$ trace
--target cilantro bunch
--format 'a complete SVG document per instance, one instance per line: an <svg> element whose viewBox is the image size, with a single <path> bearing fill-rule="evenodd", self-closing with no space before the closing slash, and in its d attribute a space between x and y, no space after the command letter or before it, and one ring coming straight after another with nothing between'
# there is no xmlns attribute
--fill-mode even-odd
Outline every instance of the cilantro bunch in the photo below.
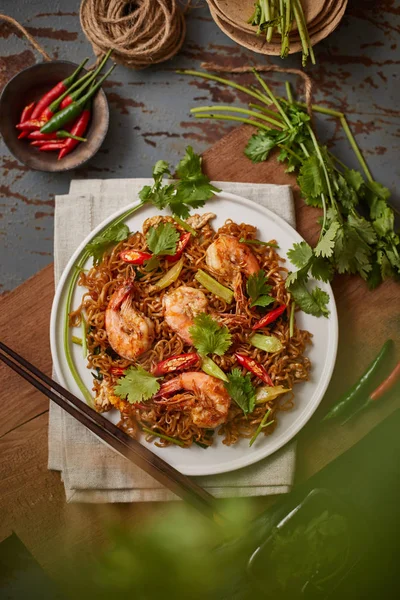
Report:
<svg viewBox="0 0 400 600"><path fill-rule="evenodd" d="M169 207L174 215L182 219L188 218L191 210L204 206L205 202L211 198L214 194L220 190L212 185L208 177L202 172L201 157L194 152L191 146L187 146L184 158L179 162L176 168L177 181L163 185L164 175L168 178L172 177L169 164L163 160L159 160L155 165L153 169L154 184L151 186L147 185L143 187L139 194L140 199L144 203L153 203L159 210Z"/></svg>
<svg viewBox="0 0 400 600"><path fill-rule="evenodd" d="M314 111L338 117L364 173L348 168L317 140L304 104L293 101L290 85L286 83L287 99L276 97L257 71L252 70L261 87L247 88L236 83L207 73L188 71L183 73L196 75L235 87L257 99L258 104L250 104L250 109L227 106L198 107L191 111L197 118L214 118L247 123L257 127L259 131L251 137L245 149L245 154L255 163L267 160L271 151L278 149L277 160L286 164L288 172L296 172L298 185L306 204L322 209L320 236L314 249L304 241L294 245L287 255L298 270L289 274L286 283L297 305L306 312L318 316L328 316L328 294L318 287L310 289L308 283L310 277L325 282L331 281L335 273L348 273L359 274L372 290L388 277L398 278L400 271L400 239L394 228L394 212L388 202L390 195L389 190L373 179L342 113L323 107L313 106ZM231 114L244 113L244 117ZM270 110L269 105L276 107L274 111Z"/></svg>

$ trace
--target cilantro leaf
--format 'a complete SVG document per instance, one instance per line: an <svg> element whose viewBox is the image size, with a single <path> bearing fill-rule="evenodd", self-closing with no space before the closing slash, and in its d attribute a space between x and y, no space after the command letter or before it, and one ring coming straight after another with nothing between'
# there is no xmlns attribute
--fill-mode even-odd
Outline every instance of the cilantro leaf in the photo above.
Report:
<svg viewBox="0 0 400 600"><path fill-rule="evenodd" d="M352 169L345 169L344 173L343 171L343 176L347 183L357 192L359 191L361 187L364 183L364 180L362 176L359 172Z"/></svg>
<svg viewBox="0 0 400 600"><path fill-rule="evenodd" d="M118 379L117 384L114 389L114 393L118 396L125 399L132 404L148 400L159 390L160 386L156 377L138 365L137 367L130 366L122 377Z"/></svg>
<svg viewBox="0 0 400 600"><path fill-rule="evenodd" d="M129 234L129 229L127 225L123 223L112 225L96 236L87 244L86 249L89 254L93 259L94 265L98 265L101 261L105 252L112 246L126 239Z"/></svg>
<svg viewBox="0 0 400 600"><path fill-rule="evenodd" d="M328 257L332 256L334 250L336 233L337 233L339 227L339 223L337 221L333 221L318 243L314 251L315 255L318 256Z"/></svg>
<svg viewBox="0 0 400 600"><path fill-rule="evenodd" d="M301 190L302 194L305 197L307 204L309 199L318 199L322 193L326 194L326 182L322 173L320 163L318 157L314 154L313 154L303 162L302 166L300 169L300 173L297 180Z"/></svg>
<svg viewBox="0 0 400 600"><path fill-rule="evenodd" d="M376 235L372 226L366 219L360 216L356 216L351 214L348 217L348 222L351 227L356 230L358 234L364 242L371 245L375 243L377 239Z"/></svg>
<svg viewBox="0 0 400 600"><path fill-rule="evenodd" d="M194 318L194 325L189 328L189 332L192 338L193 344L201 355L216 354L220 356L224 355L231 344L231 335L228 328L224 325L220 326L211 316L206 313L201 313Z"/></svg>
<svg viewBox="0 0 400 600"><path fill-rule="evenodd" d="M176 253L177 245L180 235L177 229L169 222L162 222L156 227L153 226L149 228L146 237L147 245L153 254L158 256L167 255L173 255Z"/></svg>
<svg viewBox="0 0 400 600"><path fill-rule="evenodd" d="M371 248L359 235L357 231L346 222L338 229L335 242L334 256L336 267L339 273L346 273L344 272L354 273L358 272L365 279L372 267L370 262Z"/></svg>
<svg viewBox="0 0 400 600"><path fill-rule="evenodd" d="M245 151L246 156L251 159L253 163L257 163L265 161L268 157L270 151L287 138L287 134L276 130L272 129L268 131L263 131L253 135L248 142Z"/></svg>
<svg viewBox="0 0 400 600"><path fill-rule="evenodd" d="M143 203L151 202L161 210L167 207L171 209L172 213L185 220L190 214L190 209L195 209L200 207L217 192L221 191L211 184L208 177L202 172L201 163L201 157L193 152L192 148L188 146L184 157L179 163L176 170L179 180L175 182L162 185L164 175L171 176L169 166L167 162L161 160L156 163L153 170L153 174L154 182L153 186L146 186L140 191L139 196Z"/></svg>
<svg viewBox="0 0 400 600"><path fill-rule="evenodd" d="M334 268L332 264L327 260L322 257L314 257L311 263L311 273L314 278L326 282L331 281L333 277L334 272Z"/></svg>
<svg viewBox="0 0 400 600"><path fill-rule="evenodd" d="M247 281L246 288L247 293L251 300L250 307L259 306L267 306L273 302L274 302L274 298L268 295L273 286L267 284L267 278L264 270L261 270L254 274L250 275Z"/></svg>
<svg viewBox="0 0 400 600"><path fill-rule="evenodd" d="M308 264L311 259L313 254L312 249L305 241L301 241L303 242L293 244L293 248L288 251L287 255L289 259L296 267L300 269L304 267Z"/></svg>
<svg viewBox="0 0 400 600"><path fill-rule="evenodd" d="M233 400L242 410L245 415L251 413L255 409L256 398L255 389L251 382L250 374L242 375L240 368L233 368L231 372L227 376L229 381L225 383L225 387Z"/></svg>
<svg viewBox="0 0 400 600"><path fill-rule="evenodd" d="M299 279L290 285L289 289L297 305L305 312L313 315L317 317L330 315L327 306L329 299L329 295L318 287L315 288L311 291L308 290L304 279Z"/></svg>
<svg viewBox="0 0 400 600"><path fill-rule="evenodd" d="M251 307L259 306L260 307L266 307L275 302L275 298L271 296L267 295L262 295L264 296L261 296L251 303Z"/></svg>

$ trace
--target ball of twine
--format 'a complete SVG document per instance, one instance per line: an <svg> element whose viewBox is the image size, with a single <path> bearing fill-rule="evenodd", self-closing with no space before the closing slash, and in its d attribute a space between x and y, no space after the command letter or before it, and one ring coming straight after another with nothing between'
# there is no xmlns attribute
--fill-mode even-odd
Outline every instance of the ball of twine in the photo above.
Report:
<svg viewBox="0 0 400 600"><path fill-rule="evenodd" d="M113 61L135 69L141 69L153 64L163 62L174 56L182 46L186 31L186 25L183 11L179 7L176 0L83 0L80 9L80 20L82 28L93 47L95 54L99 57L113 47Z"/></svg>

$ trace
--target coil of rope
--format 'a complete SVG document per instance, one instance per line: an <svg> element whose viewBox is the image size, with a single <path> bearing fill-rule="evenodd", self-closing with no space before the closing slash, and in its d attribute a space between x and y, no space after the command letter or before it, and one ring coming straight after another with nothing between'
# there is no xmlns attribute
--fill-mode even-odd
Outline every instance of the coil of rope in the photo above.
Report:
<svg viewBox="0 0 400 600"><path fill-rule="evenodd" d="M186 32L185 14L188 4L182 10L178 5L177 0L83 0L80 9L80 20L82 29L90 42L97 57L102 56L108 49L113 48L113 61L138 70L167 60L175 55L182 46Z"/></svg>

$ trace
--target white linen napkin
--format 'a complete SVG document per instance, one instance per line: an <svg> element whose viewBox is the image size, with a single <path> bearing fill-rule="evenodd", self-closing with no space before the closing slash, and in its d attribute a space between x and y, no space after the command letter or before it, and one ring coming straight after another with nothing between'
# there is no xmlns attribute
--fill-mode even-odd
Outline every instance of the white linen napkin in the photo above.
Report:
<svg viewBox="0 0 400 600"><path fill-rule="evenodd" d="M144 472L100 441L81 424L54 404L50 402L49 435L49 469L61 471L66 493L67 502L88 502L92 503L177 500L176 496ZM106 218L136 198L139 191L144 185L152 183L151 179L113 179L109 180L72 180L69 195L55 197L55 279L56 285L70 257L84 238ZM289 492L293 482L295 466L296 446L294 441L271 456L255 464L229 473L193 478L216 497L237 497L279 494ZM214 182L216 186L227 192L234 193L254 201L268 208L295 226L294 203L290 186L221 182Z"/></svg>

